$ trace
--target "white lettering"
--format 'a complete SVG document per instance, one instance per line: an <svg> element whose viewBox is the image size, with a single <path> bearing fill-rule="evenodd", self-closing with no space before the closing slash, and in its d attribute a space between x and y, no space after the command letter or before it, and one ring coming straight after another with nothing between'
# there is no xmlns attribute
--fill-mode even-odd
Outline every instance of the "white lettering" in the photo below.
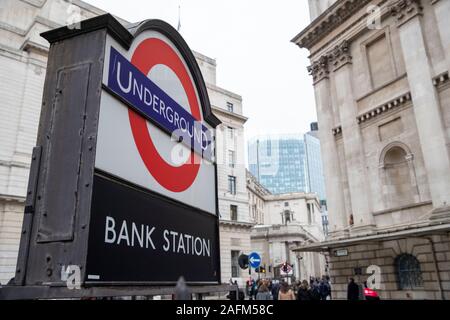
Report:
<svg viewBox="0 0 450 320"><path fill-rule="evenodd" d="M135 235L139 243L140 247L143 247L144 228L144 225L141 225L141 230L140 235L135 223L133 221L132 226L132 235L131 246L134 246Z"/></svg>
<svg viewBox="0 0 450 320"><path fill-rule="evenodd" d="M178 244L177 253L180 253L180 250L182 250L184 255L185 254L186 254L184 242L184 240L183 236L180 236L179 239Z"/></svg>
<svg viewBox="0 0 450 320"><path fill-rule="evenodd" d="M144 91L144 103L149 106L153 105L152 104L152 95L150 91L145 86Z"/></svg>
<svg viewBox="0 0 450 320"><path fill-rule="evenodd" d="M143 87L142 83L139 87L139 85L136 80L137 79L134 79L133 84L133 95L136 95L136 90L137 92L139 97L142 102L143 94Z"/></svg>
<svg viewBox="0 0 450 320"><path fill-rule="evenodd" d="M170 123L173 123L173 110L170 106L166 108L166 117Z"/></svg>
<svg viewBox="0 0 450 320"><path fill-rule="evenodd" d="M128 87L126 88L121 84L120 77L120 73L121 65L119 61L117 64L117 81L120 88L124 93L129 93L131 90L132 78L132 74L130 71L129 74Z"/></svg>
<svg viewBox="0 0 450 320"><path fill-rule="evenodd" d="M163 100L160 100L160 106L159 104L160 110L160 114L162 114L164 118L166 118L165 109L165 104Z"/></svg>
<svg viewBox="0 0 450 320"><path fill-rule="evenodd" d="M170 233L172 236L173 241L172 244L173 242L172 249L173 247L173 252L175 252L175 243L176 239L175 241L177 234L178 236L178 232L172 231L170 231Z"/></svg>
<svg viewBox="0 0 450 320"><path fill-rule="evenodd" d="M114 243L116 238L116 233L114 229L115 225L115 221L114 218L108 216L106 217L105 236L105 243ZM109 238L108 235L110 233L112 234L112 238Z"/></svg>
<svg viewBox="0 0 450 320"><path fill-rule="evenodd" d="M150 244L154 250L155 249L156 249L153 242L151 238L151 235L155 229L155 227L154 227L150 229L149 230L149 226L146 226L146 235L147 233L146 242L146 248L148 248L148 244L150 243Z"/></svg>
<svg viewBox="0 0 450 320"><path fill-rule="evenodd" d="M126 221L124 220L122 224L122 226L119 235L117 243L119 245L121 241L122 240L126 240L128 246L130 246L130 244L127 227Z"/></svg>
<svg viewBox="0 0 450 320"><path fill-rule="evenodd" d="M199 256L202 255L202 243L201 238L197 238L199 237L195 238L195 243L194 247L195 251L195 254ZM197 250L198 248L197 244L198 244L199 242L200 246L199 250Z"/></svg>
<svg viewBox="0 0 450 320"><path fill-rule="evenodd" d="M182 131L186 131L187 126L186 119L185 120L182 116L180 119L180 127ZM184 125L183 127L183 123L184 121Z"/></svg>
<svg viewBox="0 0 450 320"><path fill-rule="evenodd" d="M207 239L202 239L203 243L203 255L205 255L206 254L209 258L210 254L210 240L207 240L207 243L206 240Z"/></svg>
<svg viewBox="0 0 450 320"><path fill-rule="evenodd" d="M154 95L153 96L153 110L158 113L159 113L159 109L157 107L159 103L159 99L160 100L158 96Z"/></svg>
<svg viewBox="0 0 450 320"><path fill-rule="evenodd" d="M191 253L190 252L189 247L189 240L193 239L192 238L192 236L190 235L185 234L184 237L185 235L187 246L186 244L187 250L187 254Z"/></svg>
<svg viewBox="0 0 450 320"><path fill-rule="evenodd" d="M169 251L170 247L170 242L168 238L167 237L169 233L169 231L168 230L164 230L163 235L165 242L164 246L163 247L164 251Z"/></svg>
<svg viewBox="0 0 450 320"><path fill-rule="evenodd" d="M179 122L178 124L179 118L179 116L177 112L175 112L174 115L174 122L177 127L178 129L179 127Z"/></svg>

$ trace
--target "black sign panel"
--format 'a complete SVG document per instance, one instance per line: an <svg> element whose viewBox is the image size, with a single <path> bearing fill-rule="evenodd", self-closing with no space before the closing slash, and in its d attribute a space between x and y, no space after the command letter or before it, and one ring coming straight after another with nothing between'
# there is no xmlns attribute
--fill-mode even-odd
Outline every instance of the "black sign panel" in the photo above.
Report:
<svg viewBox="0 0 450 320"><path fill-rule="evenodd" d="M187 282L196 283L219 283L219 247L217 231L217 218L212 215L165 198L150 192L113 179L96 174L94 180L86 275L85 281L93 283L131 283L135 282L170 283L176 282L183 275Z"/></svg>

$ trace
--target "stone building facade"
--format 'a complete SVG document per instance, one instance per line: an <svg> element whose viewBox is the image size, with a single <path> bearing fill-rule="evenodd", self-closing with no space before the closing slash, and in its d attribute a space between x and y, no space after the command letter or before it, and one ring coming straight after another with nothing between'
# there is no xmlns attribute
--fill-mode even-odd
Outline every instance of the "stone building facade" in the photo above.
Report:
<svg viewBox="0 0 450 320"><path fill-rule="evenodd" d="M195 52L195 56L198 62L206 83L213 113L221 120L222 124L216 128L216 147L220 225L221 268L222 282L236 281L241 285L245 283L246 271L240 269L238 265L238 256L243 253L248 254L251 250L250 239L251 229L254 224L249 214L249 201L246 184L245 154L244 125L247 119L243 114L242 97L234 93L221 88L216 85L216 61L199 53Z"/></svg>
<svg viewBox="0 0 450 320"><path fill-rule="evenodd" d="M310 251L324 251L330 254L330 271L335 298L345 298L348 278L354 276L360 283L367 279L367 266L379 265L381 273L377 278L380 282L379 291L382 298L401 299L450 299L450 84L449 80L450 60L450 0L353 0L320 1L310 0L312 22L292 40L295 44L310 51L312 64L309 71L313 78L319 125L326 186L330 237L327 241L297 248L297 252Z"/></svg>
<svg viewBox="0 0 450 320"><path fill-rule="evenodd" d="M256 225L252 228L251 239L252 251L256 251L261 255L262 263L267 273L258 275L253 271L252 275L255 279L257 276L279 279L286 279L280 270L280 266L284 263L289 263L293 268L290 279L302 280L311 277L319 277L325 274L325 257L322 253L312 252L297 253L292 250L303 244L320 241L324 239L322 227L322 213L319 199L315 193L294 193L274 195L264 188L251 173L247 171L247 185L250 201L251 217L255 217L253 221Z"/></svg>
<svg viewBox="0 0 450 320"><path fill-rule="evenodd" d="M36 139L47 63L48 43L38 35L48 30L106 13L105 11L78 0L1 0L0 5L0 88L0 174L0 284L6 284L14 275L19 245L25 198L32 152ZM213 111L223 123L217 130L217 144L219 200L222 280L227 283L232 278L242 283L244 274L238 268L236 277L232 277L234 266L232 259L237 253L250 252L250 230L253 225L249 218L244 151L243 126L247 119L242 114L242 98L238 95L216 86L216 61L201 54L194 52L206 83ZM234 186L230 189L230 177L234 177ZM117 18L124 25L129 24L125 20Z"/></svg>

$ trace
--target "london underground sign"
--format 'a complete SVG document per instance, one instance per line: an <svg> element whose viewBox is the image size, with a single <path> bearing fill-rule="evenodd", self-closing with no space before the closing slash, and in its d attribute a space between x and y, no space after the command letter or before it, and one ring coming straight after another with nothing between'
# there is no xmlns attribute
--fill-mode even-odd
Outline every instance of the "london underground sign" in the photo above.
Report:
<svg viewBox="0 0 450 320"><path fill-rule="evenodd" d="M220 122L212 113L205 84L193 54L176 30L161 20L150 20L125 28L109 14L80 22L81 29L58 28L42 35L51 43L49 55L40 126L31 169L22 236L15 283L22 286L46 283L53 287L65 285L60 276L61 266L75 266L80 269L82 286L111 285L174 284L181 275L191 284L220 284L220 269L217 190L214 129Z"/></svg>
<svg viewBox="0 0 450 320"><path fill-rule="evenodd" d="M96 166L100 169L157 192L209 212L215 212L216 205L213 190L208 188L207 183L213 179L214 167L210 165L214 154L211 126L204 121L201 103L193 76L185 59L175 44L165 34L152 30L148 30L136 36L129 50L125 50L111 38L107 38L105 61L103 81L105 92L101 107L98 147L100 151L96 160ZM105 120L101 119L103 113L108 113ZM111 97L115 98L115 102L111 101ZM127 116L122 113L125 109Z"/></svg>
<svg viewBox="0 0 450 320"><path fill-rule="evenodd" d="M132 56L130 62L115 49L111 47L109 66L108 88L121 96L148 118L153 120L170 133L179 132L190 138L185 142L189 146L193 146L195 151L211 160L213 153L211 141L211 132L201 122L201 111L195 93L195 88L180 58L175 51L162 40L155 38L149 38L139 44ZM146 76L155 65L163 65L173 71L180 81L187 96L192 114L181 106L165 92ZM163 52L160 56L151 55L155 52ZM131 121L132 128L137 127L134 121Z"/></svg>
<svg viewBox="0 0 450 320"><path fill-rule="evenodd" d="M92 218L104 232L92 234L90 240L94 247L99 246L94 255L88 255L88 280L124 281L131 276L106 271L105 260L115 264L118 255L122 257L131 256L123 264L133 271L135 281L145 281L154 277L159 281L176 280L181 274L189 281L214 281L217 277L217 266L211 263L216 261L217 237L214 233L216 228L217 208L214 156L213 127L205 120L204 109L208 101L201 100L199 90L203 84L193 72L194 60L187 57L180 44L182 40L172 28L159 22L156 29L149 22L135 37L128 51L108 35L106 40L102 99L100 107L99 127L96 162L97 169L143 188L139 193L149 191L155 193L144 197L135 192L128 192L120 186L109 186L106 181L96 183L106 189L94 193L94 202L100 196L99 216ZM126 201L109 201L115 205L106 210L105 199L115 193ZM157 201L159 195L179 203L175 206L169 201ZM157 278L158 274L167 274L168 278ZM104 190L110 194L101 200ZM119 209L124 203L130 207Z"/></svg>

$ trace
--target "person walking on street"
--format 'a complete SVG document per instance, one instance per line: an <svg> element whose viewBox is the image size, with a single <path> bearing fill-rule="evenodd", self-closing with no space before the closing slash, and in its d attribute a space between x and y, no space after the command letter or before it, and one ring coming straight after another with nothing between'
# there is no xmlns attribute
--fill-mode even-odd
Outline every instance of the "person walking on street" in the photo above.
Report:
<svg viewBox="0 0 450 320"><path fill-rule="evenodd" d="M321 281L319 286L320 296L321 300L327 300L328 296L332 295L331 294L331 288L329 283L325 276L323 277Z"/></svg>
<svg viewBox="0 0 450 320"><path fill-rule="evenodd" d="M359 300L359 287L357 283L356 285L354 278L350 278L349 281L347 293L347 299L350 300Z"/></svg>
<svg viewBox="0 0 450 320"><path fill-rule="evenodd" d="M257 282L255 279L253 282L253 299L256 300L256 296L258 292L259 287Z"/></svg>
<svg viewBox="0 0 450 320"><path fill-rule="evenodd" d="M311 300L320 300L321 298L320 290L319 285L317 278L315 279L314 279L313 283L310 288L310 296Z"/></svg>
<svg viewBox="0 0 450 320"><path fill-rule="evenodd" d="M268 288L265 284L262 284L259 288L256 296L256 300L272 300L272 296Z"/></svg>
<svg viewBox="0 0 450 320"><path fill-rule="evenodd" d="M280 288L280 284L278 282L274 282L276 283L273 283L271 291L273 299L274 300L278 300L278 296Z"/></svg>
<svg viewBox="0 0 450 320"><path fill-rule="evenodd" d="M294 292L290 289L288 284L286 282L282 282L280 288L278 296L278 300L295 300L295 296Z"/></svg>
<svg viewBox="0 0 450 320"><path fill-rule="evenodd" d="M308 282L305 280L303 280L301 285L298 290L297 295L297 300L306 301L312 300L311 299L311 297Z"/></svg>

